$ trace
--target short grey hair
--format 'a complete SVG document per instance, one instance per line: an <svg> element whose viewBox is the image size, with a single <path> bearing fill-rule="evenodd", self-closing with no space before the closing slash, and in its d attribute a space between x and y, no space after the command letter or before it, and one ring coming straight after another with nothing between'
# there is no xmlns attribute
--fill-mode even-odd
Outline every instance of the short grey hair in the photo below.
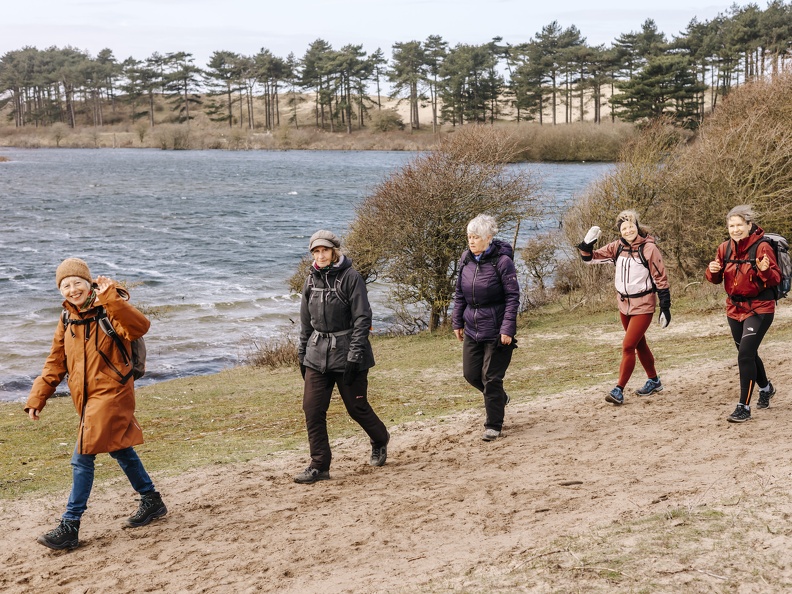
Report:
<svg viewBox="0 0 792 594"><path fill-rule="evenodd" d="M495 219L491 216L484 214L480 214L470 221L467 226L467 233L476 235L480 237L494 237L498 232L498 227Z"/></svg>
<svg viewBox="0 0 792 594"><path fill-rule="evenodd" d="M755 213L751 205L738 205L731 209L727 215L726 219L727 225L729 220L729 219L735 216L742 218L746 223L750 223L754 222L755 217Z"/></svg>

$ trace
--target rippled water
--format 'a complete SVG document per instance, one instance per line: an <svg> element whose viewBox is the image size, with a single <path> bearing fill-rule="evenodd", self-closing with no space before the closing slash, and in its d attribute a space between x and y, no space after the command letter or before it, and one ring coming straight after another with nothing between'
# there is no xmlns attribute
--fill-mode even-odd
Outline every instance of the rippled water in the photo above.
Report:
<svg viewBox="0 0 792 594"><path fill-rule="evenodd" d="M10 162L0 163L0 203L4 212L0 234L0 323L0 401L24 398L47 355L62 301L54 280L55 268L66 256L85 258L94 277L102 274L134 284L131 297L136 304L163 309L146 338L149 353L146 378L140 384L177 377L215 372L243 361L253 341L279 335L292 328L300 307L297 299L289 295L286 282L306 250L307 239L317 228L330 228L343 235L357 205L375 185L416 155L402 152L236 152L214 151L0 149ZM606 164L520 165L535 170L557 211L537 226L556 225L564 204L612 167ZM388 311L374 300L378 328L387 325Z"/></svg>

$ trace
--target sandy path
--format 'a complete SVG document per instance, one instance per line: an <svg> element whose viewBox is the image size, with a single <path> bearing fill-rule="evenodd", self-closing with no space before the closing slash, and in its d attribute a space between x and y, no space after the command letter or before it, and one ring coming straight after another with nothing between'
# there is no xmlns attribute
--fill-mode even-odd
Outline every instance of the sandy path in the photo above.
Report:
<svg viewBox="0 0 792 594"><path fill-rule="evenodd" d="M81 531L81 549L55 554L35 543L35 536L55 525L66 495L1 504L0 590L4 592L358 592L447 591L461 588L468 574L485 571L497 575L535 553L544 552L554 539L676 508L719 502L768 485L792 492L792 409L790 352L787 345L768 340L763 352L778 393L769 410L754 411L754 420L739 426L724 422L736 402L737 372L734 361L712 362L664 373L665 392L645 399L630 396L620 409L604 402L605 384L577 393L551 394L545 400L508 406L504 438L488 444L480 440L483 409L442 420L393 427L388 463L383 469L366 466L368 447L363 435L334 444L333 480L308 486L294 485L290 476L305 467L306 453L290 453L243 465L219 466L157 481L172 512L166 519L138 530L120 530L122 520L137 504L122 480L95 491ZM762 553L780 555L789 575L775 576L792 582L791 538L768 535ZM574 585L538 579L524 591L569 591ZM682 583L671 574L668 591Z"/></svg>

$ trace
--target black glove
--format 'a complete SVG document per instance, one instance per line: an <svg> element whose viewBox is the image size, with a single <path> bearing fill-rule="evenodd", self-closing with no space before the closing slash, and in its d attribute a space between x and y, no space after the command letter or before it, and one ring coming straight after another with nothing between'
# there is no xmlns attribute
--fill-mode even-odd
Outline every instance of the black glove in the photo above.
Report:
<svg viewBox="0 0 792 594"><path fill-rule="evenodd" d="M657 291L660 309L663 310L663 309L668 310L671 306L670 289L658 289Z"/></svg>
<svg viewBox="0 0 792 594"><path fill-rule="evenodd" d="M581 258L585 261L589 261L593 259L593 253L595 242L588 243L582 242L576 246L582 253Z"/></svg>
<svg viewBox="0 0 792 594"><path fill-rule="evenodd" d="M671 316L670 309L666 308L661 308L659 317L659 321L661 328L665 328L669 325L671 320Z"/></svg>
<svg viewBox="0 0 792 594"><path fill-rule="evenodd" d="M300 370L303 380L305 379L306 370L306 366L304 364L300 363L299 368L300 366Z"/></svg>
<svg viewBox="0 0 792 594"><path fill-rule="evenodd" d="M345 367L343 378L343 383L346 385L350 385L354 383L356 377L359 372L359 366L360 368L359 362L347 361Z"/></svg>

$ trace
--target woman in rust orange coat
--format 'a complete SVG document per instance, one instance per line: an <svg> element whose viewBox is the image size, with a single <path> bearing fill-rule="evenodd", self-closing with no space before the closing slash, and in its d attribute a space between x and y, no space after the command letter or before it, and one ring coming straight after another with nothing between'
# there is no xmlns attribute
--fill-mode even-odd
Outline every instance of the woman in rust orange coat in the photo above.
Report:
<svg viewBox="0 0 792 594"><path fill-rule="evenodd" d="M100 275L94 284L87 263L77 258L69 258L59 265L56 272L56 283L64 299L63 306L66 313L58 323L50 352L41 375L36 378L24 409L32 420L37 421L48 400L66 375L73 402L80 419L75 448L71 461L73 482L66 510L58 527L36 539L39 543L53 549L72 549L77 547L80 522L92 489L96 454L107 453L118 462L141 499L138 511L126 520L127 527L142 526L166 514L167 510L133 447L143 443L142 431L134 415L135 407L134 379L131 375L131 342L143 336L149 329L150 321L128 302L129 294L109 278ZM99 327L102 314L106 316L120 339L121 345Z"/></svg>

